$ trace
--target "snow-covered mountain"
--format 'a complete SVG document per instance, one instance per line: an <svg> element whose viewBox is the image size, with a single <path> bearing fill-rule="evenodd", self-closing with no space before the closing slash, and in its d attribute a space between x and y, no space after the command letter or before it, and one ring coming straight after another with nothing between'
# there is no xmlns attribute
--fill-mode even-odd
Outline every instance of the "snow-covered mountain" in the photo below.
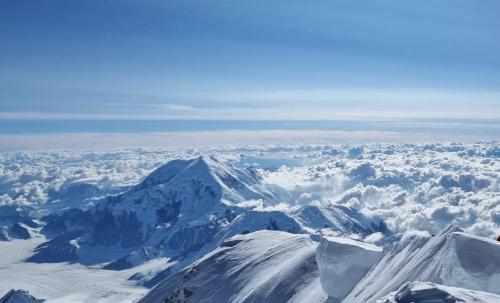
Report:
<svg viewBox="0 0 500 303"><path fill-rule="evenodd" d="M173 159L190 159L202 154L212 154L239 167L251 166L258 167L264 178L265 187L276 193L274 185L285 188L294 200L306 205L318 201L324 204L331 203L351 207L372 218L383 220L392 232L403 233L410 230L424 230L435 234L450 224L458 225L469 233L491 238L500 235L500 217L498 207L498 196L500 180L499 146L497 141L471 143L389 144L338 145L278 145L215 147L200 149L132 149L81 151L23 152L0 155L0 205L28 206L34 208L36 218L70 207L86 208L106 196L125 192L135 186L156 168Z"/></svg>
<svg viewBox="0 0 500 303"><path fill-rule="evenodd" d="M184 256L190 251L199 249L210 241L220 228L231 222L241 212L236 204L244 200L259 199L271 203L277 201L272 193L259 184L258 174L251 170L243 171L224 166L214 159L200 157L192 160L174 160L154 171L139 184L123 194L108 197L87 211L71 210L59 215L49 216L43 232L47 235L56 237L38 249L38 254L33 257L31 261L49 261L41 256L50 255L52 250L61 251L61 246L72 245L77 252L56 257L53 261L78 261L81 257L86 258L88 247L114 247L118 254L131 253L137 255L134 249L147 247L146 251L166 251L169 256ZM124 260L109 267L124 267ZM144 255L145 259L156 256Z"/></svg>
<svg viewBox="0 0 500 303"><path fill-rule="evenodd" d="M430 237L422 237L404 238L389 248L380 261L376 263L345 299L346 302L367 302L372 301L400 288L404 284L414 281L423 281L475 290L480 290L500 294L500 249L500 242L466 234L455 226L451 226L438 235Z"/></svg>
<svg viewBox="0 0 500 303"><path fill-rule="evenodd" d="M137 266L149 260L164 257L169 259L170 266L149 281L139 274L133 277L151 286L214 249L226 238L259 230L279 230L294 233L316 233L323 227L341 235L359 234L365 236L375 232L386 231L382 222L371 220L350 208L343 206L331 206L295 205L293 212L272 208L282 200L284 189L269 188L262 181L259 172L251 168L238 168L210 157L199 157L191 160L174 160L155 170L136 186L120 195L107 197L86 211L75 209L47 217L43 233L52 239L38 246L35 253L28 261L35 262L58 262L67 261L88 264L106 263L105 269L120 270ZM254 207L252 201L259 201L259 207Z"/></svg>
<svg viewBox="0 0 500 303"><path fill-rule="evenodd" d="M454 227L440 234L443 228L452 223L462 227L469 233L495 239L500 231L498 201L499 167L497 142L472 144L327 146L230 148L213 150L220 158L197 157L202 151L166 152L127 151L114 153L7 156L0 161L0 236L6 241L0 241L0 294L6 294L11 289L26 289L36 297L61 302L133 302L157 285L145 299L156 302L153 295L168 300L181 299L187 302L215 299L230 302L384 302L499 302L497 288L490 286L499 284L498 242L467 234Z"/></svg>
<svg viewBox="0 0 500 303"><path fill-rule="evenodd" d="M164 280L138 302L145 303L167 302L165 303L207 302L323 302L326 298L326 294L321 290L317 266L315 260L316 243L312 242L307 235L297 235L276 231L259 231L249 234L236 236L223 242L221 246L188 267Z"/></svg>
<svg viewBox="0 0 500 303"><path fill-rule="evenodd" d="M8 292L2 297L0 299L0 303L40 303L46 301L42 299L37 299L29 294L29 292L24 290L15 290L13 289Z"/></svg>
<svg viewBox="0 0 500 303"><path fill-rule="evenodd" d="M351 208L340 205L328 204L330 205L305 205L291 212L291 216L295 218L307 229L313 232L314 230L326 228L339 235L349 235L353 234L364 235L368 235L375 232L390 233L383 221L379 221L370 219Z"/></svg>
<svg viewBox="0 0 500 303"><path fill-rule="evenodd" d="M27 210L21 207L18 207L14 205L4 205L0 207L0 241L8 241L12 239L27 239L31 238L36 229L40 227L38 223L33 220L29 215Z"/></svg>
<svg viewBox="0 0 500 303"><path fill-rule="evenodd" d="M319 268L321 285L329 297L332 302L341 302L346 296L366 274L374 264L378 262L382 256L382 249L374 245L350 239L335 237L322 237L318 247L316 257Z"/></svg>
<svg viewBox="0 0 500 303"><path fill-rule="evenodd" d="M319 244L306 235L295 235L278 231L259 231L226 239L219 247L189 266L165 279L149 292L139 303L180 302L288 302L399 303L500 302L499 273L500 243L461 232L457 227L451 226L438 235L431 237L406 237L384 248L358 240L337 237L323 236Z"/></svg>

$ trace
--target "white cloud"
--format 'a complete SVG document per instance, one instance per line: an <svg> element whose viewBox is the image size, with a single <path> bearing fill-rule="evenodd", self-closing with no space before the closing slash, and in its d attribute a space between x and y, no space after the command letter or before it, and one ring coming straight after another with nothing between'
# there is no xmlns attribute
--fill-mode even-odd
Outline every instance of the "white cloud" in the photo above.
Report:
<svg viewBox="0 0 500 303"><path fill-rule="evenodd" d="M166 104L164 107L165 109L177 111L191 111L198 110L198 108L192 106L181 104Z"/></svg>
<svg viewBox="0 0 500 303"><path fill-rule="evenodd" d="M376 243L376 242L381 240L384 236L381 232L377 232L370 235L365 238L364 241L370 243Z"/></svg>
<svg viewBox="0 0 500 303"><path fill-rule="evenodd" d="M500 119L500 90L453 90L426 88L385 88L355 87L345 89L284 89L262 90L257 89L232 91L228 88L222 91L206 90L174 92L168 96L160 95L155 98L174 100L197 100L196 105L180 101L166 103L156 102L142 102L140 109L128 107L124 104L116 104L120 109L94 112L23 111L11 112L6 111L0 112L0 119L47 119L136 120L179 119L210 120L289 120L323 121L357 119L376 121L381 119L392 120L399 120L402 126L408 126L415 121L400 121L409 118L474 119ZM439 127L439 124L428 122L422 123L427 126ZM461 122L453 122L459 127Z"/></svg>
<svg viewBox="0 0 500 303"><path fill-rule="evenodd" d="M277 119L276 113L283 112L288 118L319 119L337 117L401 117L482 118L499 118L500 92L495 90L452 90L428 88L384 88L355 87L339 89L302 89L244 90L232 91L227 89L223 91L216 91L212 90L181 92L174 94L174 98L203 100L227 103L228 111L235 115L238 110L248 117L256 113L256 108L262 108L260 115L255 117L267 116L266 111L270 112L269 118ZM213 110L206 106L204 113L216 114L216 111L224 111L224 109ZM255 105L250 108L248 104Z"/></svg>
<svg viewBox="0 0 500 303"><path fill-rule="evenodd" d="M288 187L301 202L305 196L319 198L325 203L338 203L358 210L370 217L384 220L389 228L396 232L404 232L412 230L424 230L434 234L450 224L456 224L471 232L490 237L500 234L500 195L498 186L500 166L499 158L487 158L488 152L496 147L496 142L474 144L383 145L379 144L365 145L364 152L353 159L346 153L328 153L329 148L338 149L340 148L325 146L321 155L324 159L323 163L311 167L283 168L272 174L279 184ZM340 194L332 194L334 179L343 178ZM440 182L448 177L454 182ZM339 147L347 152L349 147Z"/></svg>
<svg viewBox="0 0 500 303"><path fill-rule="evenodd" d="M99 150L117 148L177 148L230 145L277 144L289 144L293 143L308 144L324 144L386 142L422 142L458 139L468 141L476 140L479 136L473 135L468 136L461 134L452 135L427 133L413 134L402 132L376 131L338 131L316 130L264 130L260 131L232 130L225 131L173 132L141 133L79 133L25 134L13 135L0 134L0 151L53 150L69 149L90 150Z"/></svg>
<svg viewBox="0 0 500 303"><path fill-rule="evenodd" d="M261 168L265 183L285 188L298 204L336 203L354 208L371 218L382 219L393 232L420 230L436 233L449 224L456 224L473 233L489 237L500 235L500 159L491 151L498 147L496 141L471 144L364 144L362 153L355 158L349 157L350 145L258 145L209 147L132 149L7 153L0 154L0 204L42 204L62 197L68 197L73 193L67 189L76 184L91 184L85 198L117 191L137 183L153 169L174 158L192 158L200 153L215 154L221 158L244 165L262 159ZM266 172L265 166L271 158L273 165L288 164ZM370 174L352 174L360 167L369 167ZM249 201L248 204L259 209L264 209L260 201ZM287 210L291 206L280 203L276 208L280 210ZM442 182L443 178L453 180L452 186L447 182ZM330 154L329 150L344 151ZM93 187L102 190L94 193Z"/></svg>

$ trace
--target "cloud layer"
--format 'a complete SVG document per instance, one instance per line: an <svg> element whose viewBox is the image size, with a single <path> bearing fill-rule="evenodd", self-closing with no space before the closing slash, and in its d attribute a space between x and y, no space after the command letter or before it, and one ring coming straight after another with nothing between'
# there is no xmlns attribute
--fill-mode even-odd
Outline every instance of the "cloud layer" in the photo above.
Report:
<svg viewBox="0 0 500 303"><path fill-rule="evenodd" d="M284 166L273 172L267 173L267 180L287 188L302 203L308 203L315 200L325 203L342 204L359 210L367 216L384 220L390 229L396 232L403 232L411 230L425 230L434 234L449 224L456 224L473 233L491 237L500 234L500 192L499 177L500 165L498 158L500 150L496 143L464 144L391 145L367 145L354 148L326 148L322 150L322 160L319 164L293 167Z"/></svg>
<svg viewBox="0 0 500 303"><path fill-rule="evenodd" d="M383 219L392 231L399 232L422 230L435 233L450 223L457 224L472 233L489 237L499 236L500 232L500 149L496 141L470 144L457 143L445 144L376 144L354 145L286 145L232 146L213 148L159 149L125 149L106 151L77 151L6 153L0 155L0 204L10 204L33 206L43 212L55 208L88 204L99 197L119 192L135 184L156 167L174 158L190 158L200 154L212 154L241 166L253 166L260 169L267 184L278 186L287 190L289 195L284 201L292 197L293 205L314 203L346 205L353 208L372 218ZM286 204L280 204L280 209L286 209Z"/></svg>

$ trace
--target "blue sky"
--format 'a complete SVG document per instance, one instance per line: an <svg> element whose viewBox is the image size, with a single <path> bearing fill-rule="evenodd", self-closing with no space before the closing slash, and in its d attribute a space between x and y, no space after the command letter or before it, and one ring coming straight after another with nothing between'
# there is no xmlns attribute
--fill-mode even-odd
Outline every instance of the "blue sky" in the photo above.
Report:
<svg viewBox="0 0 500 303"><path fill-rule="evenodd" d="M409 118L500 119L500 2L495 0L475 1L452 0L430 1L214 1L210 0L118 1L97 0L75 1L39 1L7 0L0 3L0 119L5 121L36 120L144 120L171 119L218 120L281 120L404 119Z"/></svg>

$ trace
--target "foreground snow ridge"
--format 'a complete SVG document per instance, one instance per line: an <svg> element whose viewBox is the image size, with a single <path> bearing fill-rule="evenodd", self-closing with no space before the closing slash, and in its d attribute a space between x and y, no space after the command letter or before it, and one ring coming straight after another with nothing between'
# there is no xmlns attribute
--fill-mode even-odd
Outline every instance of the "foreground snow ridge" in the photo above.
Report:
<svg viewBox="0 0 500 303"><path fill-rule="evenodd" d="M323 236L317 250L317 255L316 257L319 269L321 285L329 296L331 301L340 302L349 293L368 271L382 256L382 248L363 242L344 238L334 237L327 237Z"/></svg>
<svg viewBox="0 0 500 303"><path fill-rule="evenodd" d="M155 303L159 302L174 303L196 302L200 303L227 302L324 302L326 297L319 284L319 278L315 258L316 244L306 235L296 235L285 232L265 230L236 236L223 242L221 246L188 267L164 280L142 299L139 303Z"/></svg>
<svg viewBox="0 0 500 303"><path fill-rule="evenodd" d="M429 237L406 236L383 249L374 245L346 238L323 236L319 243L312 241L310 236L277 231L259 231L226 239L219 247L184 269L166 278L141 299L140 303L240 302L303 303L451 303L455 302L484 303L500 302L499 278L500 274L500 243L487 239L462 233L458 227L451 226L438 235Z"/></svg>
<svg viewBox="0 0 500 303"><path fill-rule="evenodd" d="M345 299L344 302L354 303L361 302L373 302L394 291L398 290L407 283L415 281L423 281L474 290L485 291L500 295L500 242L462 233L458 227L450 226L437 236L405 238L386 250L382 259L374 265L366 275L354 288ZM414 302L410 300L400 302ZM424 302L435 302L433 301L420 301Z"/></svg>

